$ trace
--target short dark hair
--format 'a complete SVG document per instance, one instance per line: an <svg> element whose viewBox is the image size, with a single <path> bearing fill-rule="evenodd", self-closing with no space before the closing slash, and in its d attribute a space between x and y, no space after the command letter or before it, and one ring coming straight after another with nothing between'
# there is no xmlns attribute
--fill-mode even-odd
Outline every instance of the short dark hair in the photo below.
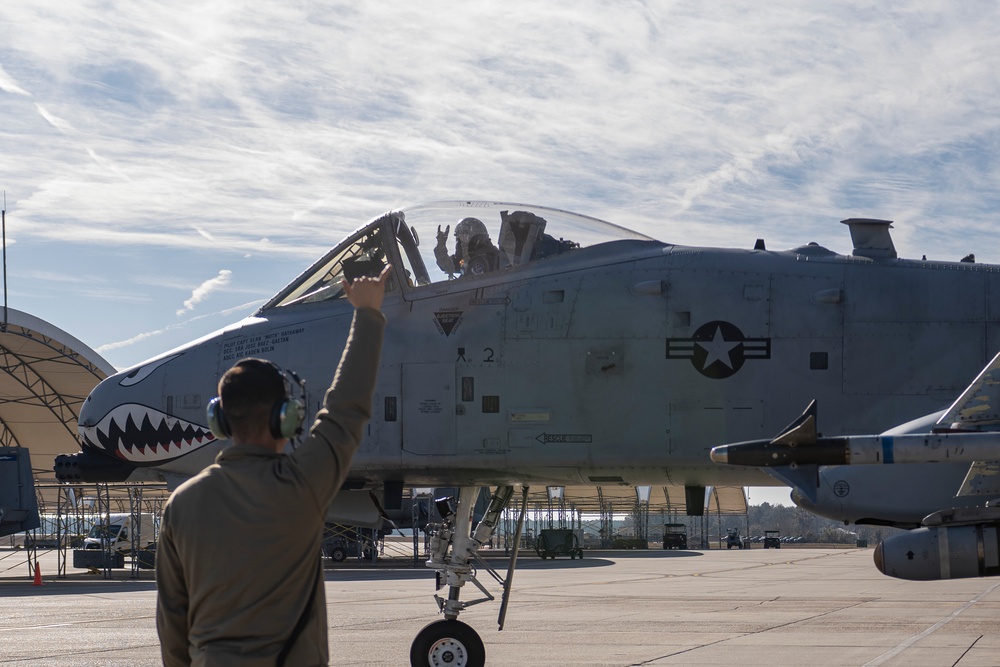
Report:
<svg viewBox="0 0 1000 667"><path fill-rule="evenodd" d="M269 421L275 404L287 400L287 389L283 375L276 365L269 361L255 358L247 358L239 361L222 376L218 384L218 391L224 412L231 431L238 436L245 437L263 430L269 430Z"/></svg>

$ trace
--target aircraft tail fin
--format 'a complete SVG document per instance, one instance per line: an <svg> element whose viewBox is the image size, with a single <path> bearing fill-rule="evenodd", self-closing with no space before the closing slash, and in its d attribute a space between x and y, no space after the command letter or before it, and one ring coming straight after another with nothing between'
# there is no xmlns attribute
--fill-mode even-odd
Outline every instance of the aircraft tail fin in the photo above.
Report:
<svg viewBox="0 0 1000 667"><path fill-rule="evenodd" d="M998 353L939 419L933 431L941 432L1000 431L1000 353ZM976 461L971 464L961 486L956 494L957 497L972 496L993 496L1000 495L1000 461Z"/></svg>
<svg viewBox="0 0 1000 667"><path fill-rule="evenodd" d="M1000 495L1000 462L994 461L977 461L971 464L966 476L957 494L958 497L967 496L995 496Z"/></svg>
<svg viewBox="0 0 1000 667"><path fill-rule="evenodd" d="M1000 353L998 353L948 409L938 421L935 432L950 431L993 431L1000 430Z"/></svg>
<svg viewBox="0 0 1000 667"><path fill-rule="evenodd" d="M814 399L799 417L790 424L777 436L772 440L772 444L785 445L806 445L815 444L818 438L816 424L817 403Z"/></svg>
<svg viewBox="0 0 1000 667"><path fill-rule="evenodd" d="M772 440L772 444L799 446L816 445L818 438L816 425L817 417L817 401L813 399L802 414L786 427ZM784 466L772 468L763 468L763 470L785 484L794 488L805 498L813 503L817 502L818 480L818 467L814 465L803 465L801 466Z"/></svg>

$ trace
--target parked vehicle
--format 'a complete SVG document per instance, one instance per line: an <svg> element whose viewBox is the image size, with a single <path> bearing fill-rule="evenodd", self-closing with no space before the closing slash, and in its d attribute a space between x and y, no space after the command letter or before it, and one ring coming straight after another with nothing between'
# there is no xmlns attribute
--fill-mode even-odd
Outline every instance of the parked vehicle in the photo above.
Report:
<svg viewBox="0 0 1000 667"><path fill-rule="evenodd" d="M688 549L687 527L685 524L665 524L663 527L663 549Z"/></svg>
<svg viewBox="0 0 1000 667"><path fill-rule="evenodd" d="M366 560L373 561L377 558L376 540L382 536L381 531L377 533L371 529L350 527L337 524L326 524L322 546L322 554L335 562L343 562L349 558L356 558L360 556Z"/></svg>
<svg viewBox="0 0 1000 667"><path fill-rule="evenodd" d="M113 513L107 516L107 522L102 518L97 519L83 541L83 550L99 550L105 548L106 543L110 543L110 550L125 553L131 552L134 544L136 550L156 542L156 523L153 515L149 513L141 513L138 526L134 525L134 515L126 513L122 514Z"/></svg>
<svg viewBox="0 0 1000 667"><path fill-rule="evenodd" d="M765 530L765 535L763 543L764 549L773 548L780 549L782 540L779 535L779 531L775 530Z"/></svg>
<svg viewBox="0 0 1000 667"><path fill-rule="evenodd" d="M734 528L730 528L727 533L726 542L727 549L733 548L734 546L739 549L744 549L744 543L740 536L738 529Z"/></svg>
<svg viewBox="0 0 1000 667"><path fill-rule="evenodd" d="M568 556L572 559L583 558L583 553L577 533L571 529L564 528L541 529L536 545L536 551L543 560L547 558L552 559L559 555Z"/></svg>
<svg viewBox="0 0 1000 667"><path fill-rule="evenodd" d="M127 513L113 513L103 517L97 518L83 541L82 548L73 550L73 567L95 571L105 568L123 568L126 557L133 557L141 568L152 569L155 564L155 548L158 526L156 517L149 513L140 513L137 524L134 515Z"/></svg>

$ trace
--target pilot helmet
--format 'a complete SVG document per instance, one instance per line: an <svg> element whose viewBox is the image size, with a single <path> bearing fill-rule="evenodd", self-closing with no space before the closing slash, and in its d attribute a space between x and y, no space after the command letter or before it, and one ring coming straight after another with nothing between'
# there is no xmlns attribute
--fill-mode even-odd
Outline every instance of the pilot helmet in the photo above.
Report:
<svg viewBox="0 0 1000 667"><path fill-rule="evenodd" d="M471 241L474 237L481 236L488 237L488 232L484 223L479 219L472 217L465 217L456 224L455 231L455 237L461 241L461 248L468 249Z"/></svg>

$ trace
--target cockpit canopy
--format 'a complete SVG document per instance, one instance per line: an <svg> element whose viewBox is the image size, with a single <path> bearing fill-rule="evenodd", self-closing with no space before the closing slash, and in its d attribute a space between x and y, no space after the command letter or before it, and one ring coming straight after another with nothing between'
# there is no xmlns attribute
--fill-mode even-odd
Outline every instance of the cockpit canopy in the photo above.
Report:
<svg viewBox="0 0 1000 667"><path fill-rule="evenodd" d="M261 310L336 299L344 296L341 282L344 278L349 282L361 275L377 276L386 263L394 263L398 280L391 277L386 291L400 290L399 280L405 281L404 290L417 289L440 282L473 278L499 271L507 272L585 247L616 240L653 240L646 236L598 219L550 208L509 203L462 201L431 203L388 213L372 221L352 234L267 303Z"/></svg>

